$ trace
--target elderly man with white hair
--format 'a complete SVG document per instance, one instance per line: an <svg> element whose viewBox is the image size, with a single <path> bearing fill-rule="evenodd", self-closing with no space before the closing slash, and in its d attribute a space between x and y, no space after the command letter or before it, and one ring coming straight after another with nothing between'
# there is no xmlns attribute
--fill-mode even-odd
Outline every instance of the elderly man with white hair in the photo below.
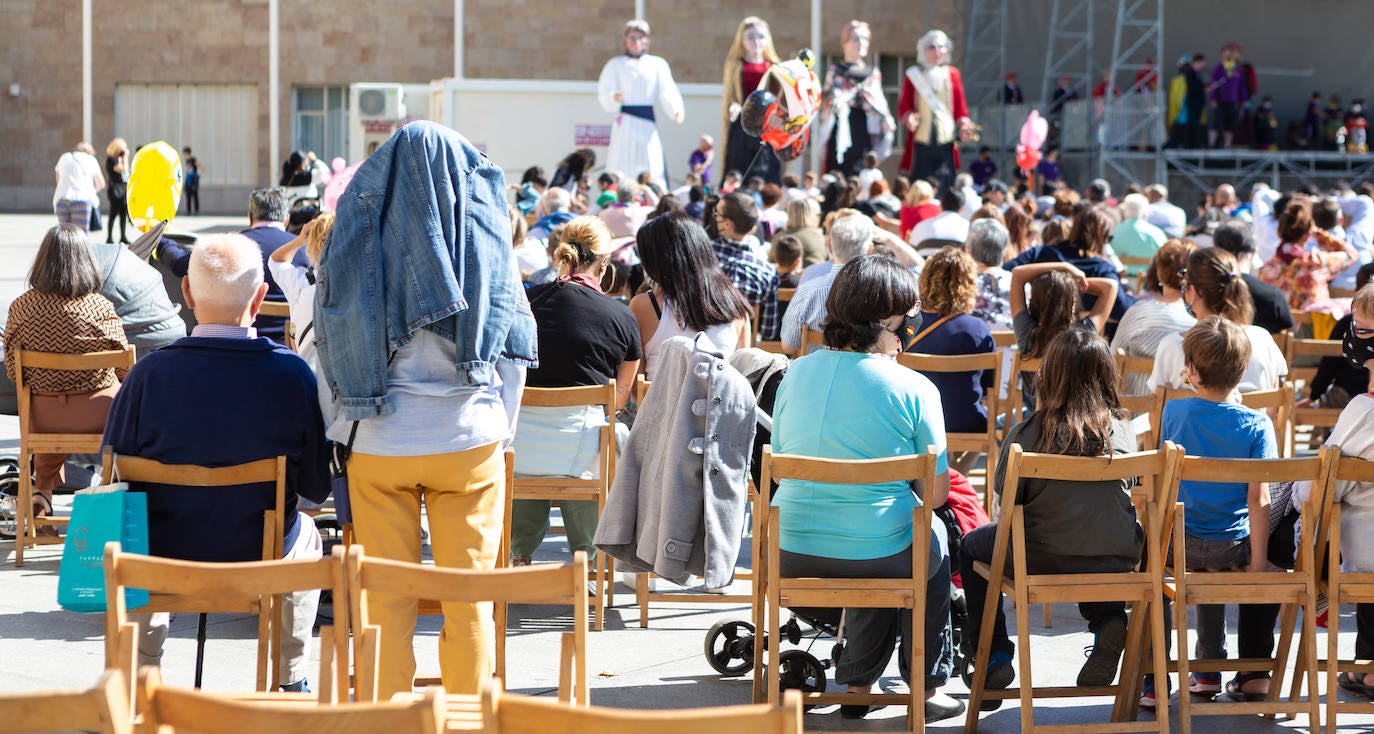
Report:
<svg viewBox="0 0 1374 734"><path fill-rule="evenodd" d="M1009 297L1011 273L1001 267L1010 237L1007 227L995 219L986 218L971 222L965 247L977 265L977 295L974 310L970 313L986 322L992 330L1012 330L1012 317Z"/></svg>
<svg viewBox="0 0 1374 734"><path fill-rule="evenodd" d="M826 315L826 303L834 278L846 263L873 250L874 225L869 218L860 213L837 218L832 224L827 239L827 247L833 266L825 275L806 281L799 286L784 314L780 337L788 353L795 354L801 350L803 325L814 331L821 331Z"/></svg>
<svg viewBox="0 0 1374 734"><path fill-rule="evenodd" d="M293 559L319 558L322 552L321 539L312 521L297 511L298 496L319 504L330 495L330 474L315 375L299 356L268 338L258 336L252 325L267 292L259 247L244 235L230 234L203 238L191 255L182 291L199 322L190 335L147 355L129 373L110 410L103 441L118 454L146 458L169 464L227 466L283 456L287 457L283 557ZM275 485L270 482L220 487L194 487L136 483L134 488L147 493L151 555L202 562L261 561L264 512L275 507ZM283 607L284 630L279 661L283 690L307 691L308 647L318 602L318 590L287 595ZM158 665L169 624L169 614L134 614L130 615L140 624L139 665Z"/></svg>
<svg viewBox="0 0 1374 734"><path fill-rule="evenodd" d="M1114 228L1110 246L1117 256L1123 258L1144 260L1144 263L1127 263L1126 268L1127 276L1136 277L1148 267L1148 261L1163 245L1167 239L1163 231L1143 218L1150 207L1149 201L1143 194L1128 194L1123 200L1120 206L1122 221Z"/></svg>
<svg viewBox="0 0 1374 734"><path fill-rule="evenodd" d="M570 193L566 190L558 187L550 187L544 192L537 209L540 218L529 228L528 236L542 240L547 238L554 228L571 220L575 216L571 211L572 198Z"/></svg>

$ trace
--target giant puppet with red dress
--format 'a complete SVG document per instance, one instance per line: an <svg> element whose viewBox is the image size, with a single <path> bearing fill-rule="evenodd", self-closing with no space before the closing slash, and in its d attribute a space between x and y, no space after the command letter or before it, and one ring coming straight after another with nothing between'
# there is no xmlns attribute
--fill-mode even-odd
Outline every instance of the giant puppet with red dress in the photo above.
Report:
<svg viewBox="0 0 1374 734"><path fill-rule="evenodd" d="M905 70L897 113L907 130L906 144L901 165L912 181L923 179L931 181L940 190L950 187L959 168L957 141L971 139L976 128L969 116L962 79L958 69L949 63L951 47L950 39L943 31L933 30L922 36L919 45L919 63Z"/></svg>

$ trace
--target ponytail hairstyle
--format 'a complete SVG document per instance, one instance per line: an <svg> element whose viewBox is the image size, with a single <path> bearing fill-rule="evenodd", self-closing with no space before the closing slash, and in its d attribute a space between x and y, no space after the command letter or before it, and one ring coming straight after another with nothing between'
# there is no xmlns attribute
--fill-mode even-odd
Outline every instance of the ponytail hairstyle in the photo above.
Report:
<svg viewBox="0 0 1374 734"><path fill-rule="evenodd" d="M1169 240L1156 252L1141 279L1144 290L1162 295L1166 286L1172 288L1181 288L1180 275L1186 267L1189 254L1197 247L1193 240L1173 238Z"/></svg>
<svg viewBox="0 0 1374 734"><path fill-rule="evenodd" d="M1055 337L1067 330L1073 330L1080 306L1080 291L1076 280L1066 272L1058 269L1037 276L1031 283L1031 290L1027 311L1035 321L1036 327L1025 355L1030 358L1042 358Z"/></svg>
<svg viewBox="0 0 1374 734"><path fill-rule="evenodd" d="M1116 365L1109 344L1098 334L1082 329L1066 329L1053 338L1046 348L1038 379L1037 398L1041 429L1039 437L1031 450L1040 453L1054 453L1075 456L1101 456L1111 453L1111 421L1127 417L1119 402Z"/></svg>
<svg viewBox="0 0 1374 734"><path fill-rule="evenodd" d="M1207 310L1241 326L1249 325L1253 322L1254 306L1249 289L1244 280L1233 268L1232 264L1218 256L1214 248L1195 249L1189 256L1186 273L1187 286L1191 286L1197 297L1201 299Z"/></svg>
<svg viewBox="0 0 1374 734"><path fill-rule="evenodd" d="M563 226L558 245L554 249L551 255L551 260L558 268L561 275L570 275L592 269L604 258L609 256L612 252L610 231L604 221L597 217L587 216L579 216L569 221Z"/></svg>

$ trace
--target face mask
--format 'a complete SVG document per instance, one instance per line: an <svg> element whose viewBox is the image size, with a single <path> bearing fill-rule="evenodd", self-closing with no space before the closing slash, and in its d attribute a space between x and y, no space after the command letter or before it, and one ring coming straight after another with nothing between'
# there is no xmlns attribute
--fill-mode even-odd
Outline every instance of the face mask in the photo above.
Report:
<svg viewBox="0 0 1374 734"><path fill-rule="evenodd" d="M1185 310L1190 317L1197 318L1190 301L1186 297L1186 293L1187 291L1185 286L1184 296L1182 300L1184 301Z"/></svg>
<svg viewBox="0 0 1374 734"><path fill-rule="evenodd" d="M1352 331L1344 338L1342 346L1344 355L1355 367L1363 367L1366 361L1374 359L1374 337L1368 338L1359 338L1354 335L1352 323Z"/></svg>

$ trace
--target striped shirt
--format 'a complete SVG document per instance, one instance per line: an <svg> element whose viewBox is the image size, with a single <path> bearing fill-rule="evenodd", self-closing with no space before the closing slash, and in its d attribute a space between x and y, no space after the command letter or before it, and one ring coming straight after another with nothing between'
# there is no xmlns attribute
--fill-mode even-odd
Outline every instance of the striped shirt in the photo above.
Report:
<svg viewBox="0 0 1374 734"><path fill-rule="evenodd" d="M1123 350L1131 357L1155 357L1159 345L1166 337L1184 332L1196 324L1196 319L1188 314L1182 299L1169 303L1154 299L1138 301L1126 311L1118 326L1111 344L1113 350ZM1151 392L1147 384L1149 375L1141 373L1129 373L1126 377L1124 395L1139 395Z"/></svg>

